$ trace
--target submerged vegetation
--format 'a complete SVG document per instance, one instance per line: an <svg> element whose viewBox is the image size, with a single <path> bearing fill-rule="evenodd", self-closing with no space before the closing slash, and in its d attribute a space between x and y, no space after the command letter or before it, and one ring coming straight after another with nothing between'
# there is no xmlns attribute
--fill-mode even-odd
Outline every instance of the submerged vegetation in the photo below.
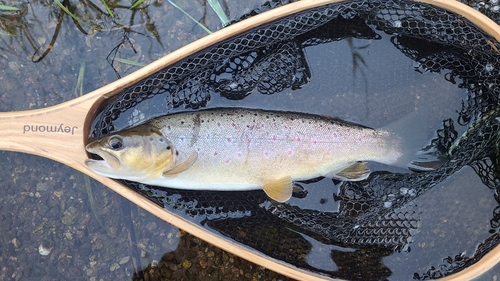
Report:
<svg viewBox="0 0 500 281"><path fill-rule="evenodd" d="M9 11L17 11L20 9L12 6L0 5L0 10Z"/></svg>
<svg viewBox="0 0 500 281"><path fill-rule="evenodd" d="M198 2L168 0L165 4L162 0L152 1L137 0L132 3L123 1L91 0L82 2L69 0L35 1L24 0L20 2L14 2L9 5L0 5L0 34L10 36L10 39L1 38L3 41L7 40L11 43L16 42L30 57L33 62L39 62L51 52L60 34L72 24L85 36L90 37L103 32L119 31L123 32L123 39L117 47L123 44L127 35L133 33L141 35L147 38L154 38L160 46L164 46L161 37L163 32L158 31L156 22L165 15L171 14L173 10L179 11L208 34L213 32L206 26L206 7L210 6L221 22L221 26L227 25L229 21L228 17L218 0L203 0L201 4L205 11L201 15ZM133 65L145 65L125 57L117 61L121 63L129 63ZM7 49L0 45L0 50Z"/></svg>

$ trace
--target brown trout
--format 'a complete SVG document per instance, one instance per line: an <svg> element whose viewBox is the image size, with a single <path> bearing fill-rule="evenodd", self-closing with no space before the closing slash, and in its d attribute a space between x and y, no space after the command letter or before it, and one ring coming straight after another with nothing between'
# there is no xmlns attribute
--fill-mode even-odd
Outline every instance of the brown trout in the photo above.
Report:
<svg viewBox="0 0 500 281"><path fill-rule="evenodd" d="M285 202L291 197L294 181L306 180L323 176L347 180L363 180L370 174L364 161L374 161L386 164L394 164L403 155L401 139L393 133L385 130L376 130L360 125L333 118L301 113L232 108L219 108L191 112L179 113L163 116L88 144L86 148L88 152L99 155L103 160L87 159L85 164L98 174L117 179L124 179L152 185L181 189L220 190L233 191L240 190L263 189L269 197L279 202Z"/></svg>

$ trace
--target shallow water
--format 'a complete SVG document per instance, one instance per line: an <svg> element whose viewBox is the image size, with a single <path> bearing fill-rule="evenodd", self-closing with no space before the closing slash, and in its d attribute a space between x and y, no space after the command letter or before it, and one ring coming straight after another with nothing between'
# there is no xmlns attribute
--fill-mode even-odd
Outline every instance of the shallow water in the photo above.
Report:
<svg viewBox="0 0 500 281"><path fill-rule="evenodd" d="M88 187L81 174L52 161L17 153L1 152L0 217L2 221L2 278L6 280L87 277L83 278L124 280L131 277L135 268L142 269L150 263L155 264L166 254L172 279L180 279L203 267L214 256L220 260L211 273L214 281L236 270L233 276L258 273L265 280L279 275L251 266L235 257L219 252L195 239L181 235L178 230L130 204L100 185L92 182ZM254 92L242 101L230 101L213 92L207 107L240 106L298 111L338 117L377 128L386 126L409 115L412 121L421 122L424 133L431 138L443 119L457 117L461 99L466 97L466 92L444 79L444 74L415 72L416 65L393 47L387 35L380 32L381 39L361 39L343 40L304 48L304 56L311 73L311 81L300 89L283 91L269 96ZM84 61L86 67L83 89L84 93L117 79L104 57L122 40L123 31L113 30L84 36L65 15L61 33L53 50L37 65L28 59L35 50L19 47L27 41L26 30L13 36L2 34L1 102L0 109L6 111L46 107L74 98L77 72ZM439 266L444 258L462 253L474 253L476 245L488 236L490 215L496 204L492 191L482 184L471 168L464 167L413 202L422 212L418 231L410 250L392 254L383 258L384 265L392 271L391 280L410 280L414 272L423 273L432 266ZM147 36L135 33L129 35L137 54L129 47L123 46L120 55L146 63L204 35L203 31L166 2L158 6L150 5L147 10L155 23L163 48L146 28L142 17L135 28ZM332 212L339 209L331 194L337 192L330 180L326 179L318 183L304 185L309 193L305 200L293 198L290 205ZM350 253L352 249L319 243L303 233L304 238L316 249L306 260L320 270L329 271L339 268L331 261L330 252L335 251ZM55 27L55 18L48 13L58 8L33 3L23 20L29 23L45 20L50 23L48 30L29 29L38 42L48 42ZM219 28L216 16L207 8L206 21L211 30ZM387 170L408 173L405 169L384 166L370 163L372 170ZM197 2L187 12L203 15L204 6ZM47 257L37 253L40 245L52 249ZM123 75L137 68L120 65L118 72ZM229 6L232 15L241 14L245 9ZM120 15L123 21L132 15L123 8ZM45 15L34 19L33 10ZM485 276L496 277L497 268ZM248 7L254 8L256 1L247 1ZM401 129L400 133L403 138L411 134ZM89 186L93 196L94 204L89 197ZM128 231L134 232L135 238L130 238ZM195 260L199 267L188 264ZM322 200L326 198L326 204L316 204Z"/></svg>

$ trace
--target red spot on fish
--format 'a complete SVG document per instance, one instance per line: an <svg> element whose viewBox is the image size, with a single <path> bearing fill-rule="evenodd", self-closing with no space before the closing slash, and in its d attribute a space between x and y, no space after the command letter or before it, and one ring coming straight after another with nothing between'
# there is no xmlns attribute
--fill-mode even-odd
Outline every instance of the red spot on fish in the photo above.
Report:
<svg viewBox="0 0 500 281"><path fill-rule="evenodd" d="M230 142L231 142L231 138L227 138L227 141Z"/></svg>
<svg viewBox="0 0 500 281"><path fill-rule="evenodd" d="M314 145L318 144L317 143L316 140L313 140L312 143Z"/></svg>
<svg viewBox="0 0 500 281"><path fill-rule="evenodd" d="M328 151L324 154L329 155L330 155L330 152Z"/></svg>
<svg viewBox="0 0 500 281"><path fill-rule="evenodd" d="M276 141L277 137L274 135L272 138L273 141Z"/></svg>
<svg viewBox="0 0 500 281"><path fill-rule="evenodd" d="M236 124L234 123L231 124L233 125L231 126L236 127Z"/></svg>
<svg viewBox="0 0 500 281"><path fill-rule="evenodd" d="M289 151L287 152L288 156L292 156L293 152L291 151Z"/></svg>
<svg viewBox="0 0 500 281"><path fill-rule="evenodd" d="M227 164L231 161L229 159L224 161L226 162L224 163L228 163Z"/></svg>
<svg viewBox="0 0 500 281"><path fill-rule="evenodd" d="M296 141L300 141L300 137L296 137Z"/></svg>
<svg viewBox="0 0 500 281"><path fill-rule="evenodd" d="M361 142L362 141L361 137L358 137L358 141Z"/></svg>
<svg viewBox="0 0 500 281"><path fill-rule="evenodd" d="M264 152L264 156L267 157L269 157L269 153L268 152Z"/></svg>
<svg viewBox="0 0 500 281"><path fill-rule="evenodd" d="M237 156L240 157L243 155L240 153L238 153Z"/></svg>
<svg viewBox="0 0 500 281"><path fill-rule="evenodd" d="M251 142L250 138L249 140L248 138L247 143L250 144Z"/></svg>
<svg viewBox="0 0 500 281"><path fill-rule="evenodd" d="M212 154L215 156L219 155L218 154L218 152L216 151Z"/></svg>
<svg viewBox="0 0 500 281"><path fill-rule="evenodd" d="M337 138L337 134L335 132L333 135L334 138Z"/></svg>

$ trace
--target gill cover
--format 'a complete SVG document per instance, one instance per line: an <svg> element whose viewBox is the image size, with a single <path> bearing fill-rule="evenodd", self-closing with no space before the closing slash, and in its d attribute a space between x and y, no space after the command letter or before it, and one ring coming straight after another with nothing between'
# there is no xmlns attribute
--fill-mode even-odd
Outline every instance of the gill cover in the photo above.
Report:
<svg viewBox="0 0 500 281"><path fill-rule="evenodd" d="M88 167L97 173L107 177L131 180L136 181L144 181L156 178L162 175L163 171L167 170L173 167L175 162L175 154L172 144L155 128L149 125L141 125L121 132L116 134L104 137L91 143L86 146L86 150L90 153L100 156L103 160L88 159L84 162Z"/></svg>

